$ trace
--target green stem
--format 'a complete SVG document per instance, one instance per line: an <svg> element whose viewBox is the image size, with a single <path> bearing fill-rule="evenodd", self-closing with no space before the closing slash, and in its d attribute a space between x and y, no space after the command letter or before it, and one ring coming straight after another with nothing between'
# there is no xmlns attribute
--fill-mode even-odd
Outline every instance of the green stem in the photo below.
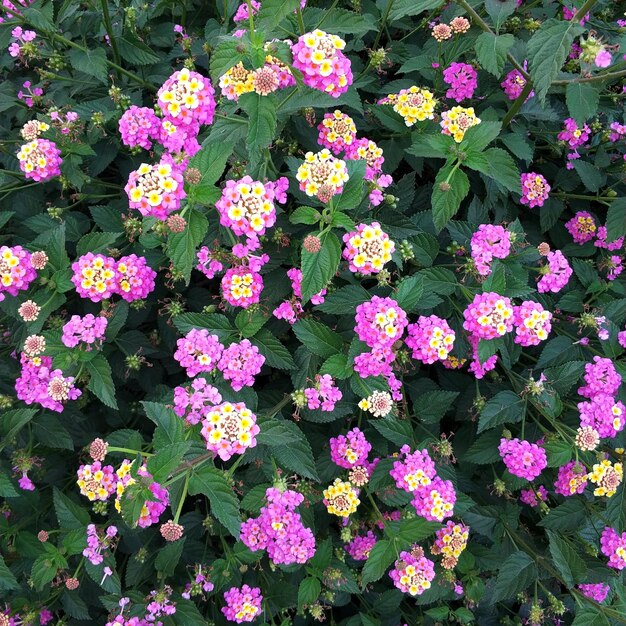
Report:
<svg viewBox="0 0 626 626"><path fill-rule="evenodd" d="M188 470L185 475L185 480L182 493L180 499L175 516L173 522L177 524L181 514L183 505L187 494L190 476L190 472Z"/></svg>
<svg viewBox="0 0 626 626"><path fill-rule="evenodd" d="M254 30L254 24L253 9L252 5L251 0L247 0L247 3L249 15L249 25L250 37L251 41L253 40Z"/></svg>
<svg viewBox="0 0 626 626"><path fill-rule="evenodd" d="M306 33L306 29L304 23L302 12L302 11L299 5L297 11L297 18L300 31L300 34L303 35Z"/></svg>
<svg viewBox="0 0 626 626"><path fill-rule="evenodd" d="M101 4L103 16L104 25L108 35L112 50L115 63L119 66L121 62L121 59L118 48L116 39L115 38L109 12L108 4L108 0L101 0Z"/></svg>
<svg viewBox="0 0 626 626"><path fill-rule="evenodd" d="M596 75L591 77L587 77L565 80L556 80L552 82L552 85L567 85L573 83L587 83L600 81L605 80L612 80L620 78L626 76L626 70L622 70L620 71L612 72L601 74Z"/></svg>
<svg viewBox="0 0 626 626"><path fill-rule="evenodd" d="M120 452L132 454L134 457L138 454L145 456L154 456L154 453L142 452L141 450L137 450L128 448L120 447L115 447L111 446L106 450L109 452Z"/></svg>
<svg viewBox="0 0 626 626"><path fill-rule="evenodd" d="M576 199L594 201L611 201L615 200L618 196L596 196L577 194L573 194L562 192L558 192L552 195L556 197L564 199L568 198L571 199Z"/></svg>
<svg viewBox="0 0 626 626"><path fill-rule="evenodd" d="M518 97L513 103L509 110L503 119L502 124L502 128L506 128L521 108L524 103L532 90L532 82L528 79L522 91Z"/></svg>
<svg viewBox="0 0 626 626"><path fill-rule="evenodd" d="M382 34L382 33L386 26L387 21L389 14L395 0L388 0L382 19L380 28L376 36L372 49L375 51L378 47Z"/></svg>

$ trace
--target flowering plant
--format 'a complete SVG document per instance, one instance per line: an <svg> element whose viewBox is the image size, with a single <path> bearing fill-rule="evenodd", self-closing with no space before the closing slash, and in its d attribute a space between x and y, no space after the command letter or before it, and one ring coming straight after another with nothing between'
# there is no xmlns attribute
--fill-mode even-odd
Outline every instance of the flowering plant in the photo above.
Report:
<svg viewBox="0 0 626 626"><path fill-rule="evenodd" d="M437 0L249 0L243 3L2 0L0 20L0 109L3 113L0 164L0 625L194 626L236 623L359 626L466 624L626 625L626 504L623 468L626 444L626 281L623 274L626 230L625 16L622 3Z"/></svg>

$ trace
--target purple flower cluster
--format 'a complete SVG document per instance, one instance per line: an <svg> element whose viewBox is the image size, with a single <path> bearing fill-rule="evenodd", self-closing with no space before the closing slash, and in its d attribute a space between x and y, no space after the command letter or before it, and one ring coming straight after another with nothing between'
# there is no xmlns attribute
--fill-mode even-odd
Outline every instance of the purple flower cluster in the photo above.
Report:
<svg viewBox="0 0 626 626"><path fill-rule="evenodd" d="M330 453L333 463L343 468L350 469L367 461L368 455L372 448L371 444L367 440L363 432L358 428L353 428L344 435L330 438Z"/></svg>
<svg viewBox="0 0 626 626"><path fill-rule="evenodd" d="M515 476L521 477L531 481L538 477L547 465L547 461L546 452L540 445L516 438L512 439L508 439L502 438L498 449L501 457L510 473Z"/></svg>
<svg viewBox="0 0 626 626"><path fill-rule="evenodd" d="M473 97L474 92L478 86L476 70L470 64L454 62L447 68L443 72L443 81L450 86L446 93L446 98L453 99L459 103L465 99L469 99Z"/></svg>
<svg viewBox="0 0 626 626"><path fill-rule="evenodd" d="M259 349L251 343L247 338L238 343L233 343L227 348L223 352L217 366L222 373L225 380L230 381L231 386L235 391L239 391L245 386L253 386L256 375L260 372L262 367L265 362L265 357L259 353Z"/></svg>
<svg viewBox="0 0 626 626"><path fill-rule="evenodd" d="M500 225L481 224L476 232L473 233L471 240L471 255L477 270L481 276L487 276L491 274L491 264L494 258L503 259L507 257L511 252L511 234Z"/></svg>
<svg viewBox="0 0 626 626"><path fill-rule="evenodd" d="M74 314L67 323L62 327L62 341L64 345L70 348L74 348L81 343L85 344L87 351L91 349L89 346L104 339L105 332L108 324L107 318L88 314L83 317Z"/></svg>
<svg viewBox="0 0 626 626"><path fill-rule="evenodd" d="M343 394L337 387L333 378L328 374L321 375L317 374L315 378L314 386L306 388L304 392L306 399L308 408L312 410L320 409L325 412L330 412L334 410L335 404L341 400Z"/></svg>

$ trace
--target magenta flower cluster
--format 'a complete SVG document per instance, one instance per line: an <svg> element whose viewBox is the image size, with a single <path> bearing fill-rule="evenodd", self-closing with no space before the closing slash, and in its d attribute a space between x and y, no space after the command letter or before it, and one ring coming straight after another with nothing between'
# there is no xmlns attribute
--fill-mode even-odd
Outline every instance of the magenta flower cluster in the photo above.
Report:
<svg viewBox="0 0 626 626"><path fill-rule="evenodd" d="M435 315L419 316L415 324L408 324L407 331L408 336L405 340L406 345L412 350L412 358L420 361L426 364L430 364L447 359L449 354L453 347L455 338L455 334L448 324L447 321Z"/></svg>
<svg viewBox="0 0 626 626"><path fill-rule="evenodd" d="M501 85L505 93L509 100L516 100L522 93L527 81L518 69L512 69L506 76ZM524 102L526 102L535 95L532 89ZM523 69L527 71L527 61L524 61Z"/></svg>
<svg viewBox="0 0 626 626"><path fill-rule="evenodd" d="M515 328L515 342L523 346L536 346L547 338L551 330L552 313L544 309L542 305L533 301L525 301L520 305L514 307L514 312L513 321Z"/></svg>
<svg viewBox="0 0 626 626"><path fill-rule="evenodd" d="M295 563L305 563L314 556L316 548L315 538L312 531L304 526L300 515L295 509L304 501L304 496L296 491L288 490L284 491L274 488L269 488L266 492L267 505L263 506L258 517L249 519L241 525L241 540L251 551L266 550L271 561L277 565L283 564L288 565Z"/></svg>
<svg viewBox="0 0 626 626"><path fill-rule="evenodd" d="M198 377L193 379L190 385L184 386L177 386L174 390L174 411L180 417L184 417L187 423L191 425L197 424L203 420L211 408L222 402L222 397L218 390L207 382L206 378Z"/></svg>
<svg viewBox="0 0 626 626"><path fill-rule="evenodd" d="M101 564L104 560L103 552L111 547L114 539L117 535L117 528L113 525L109 526L104 533L99 532L95 524L89 524L87 527L86 539L87 537L87 547L83 550L83 554L92 564L97 565Z"/></svg>
<svg viewBox="0 0 626 626"><path fill-rule="evenodd" d="M608 566L618 570L626 569L626 531L620 534L612 528L606 527L603 531L600 540L602 554L609 558Z"/></svg>
<svg viewBox="0 0 626 626"><path fill-rule="evenodd" d="M261 606L263 598L260 588L254 587L244 584L241 588L233 587L223 594L227 605L221 609L225 617L229 621L239 623L250 622L254 621L261 612Z"/></svg>
<svg viewBox="0 0 626 626"><path fill-rule="evenodd" d="M540 445L516 438L512 439L508 439L502 438L498 450L502 459L508 470L511 474L531 481L538 477L547 465L547 458L545 450Z"/></svg>
<svg viewBox="0 0 626 626"><path fill-rule="evenodd" d="M451 86L446 93L446 98L453 99L457 102L472 98L474 93L478 86L476 70L470 64L454 62L447 68L443 72L443 79L446 84Z"/></svg>
<svg viewBox="0 0 626 626"><path fill-rule="evenodd" d="M260 372L262 367L265 362L265 357L260 353L258 348L247 339L245 339L238 343L233 343L227 348L223 352L217 366L221 372L225 380L230 381L231 386L235 391L239 391L245 386L253 386L256 375Z"/></svg>
<svg viewBox="0 0 626 626"><path fill-rule="evenodd" d="M205 329L191 329L184 337L177 340L177 349L174 354L174 358L178 361L181 366L186 369L187 376L191 378L203 372L212 372L216 367L222 355L224 348L216 334L211 334Z"/></svg>
<svg viewBox="0 0 626 626"><path fill-rule="evenodd" d="M8 247L9 246L0 246L0 301L5 300L5 292L12 296L17 296L20 291L27 290L32 282L37 278L37 273L32 260L32 254L21 246Z"/></svg>
<svg viewBox="0 0 626 626"><path fill-rule="evenodd" d="M415 557L409 552L404 551L399 554L400 558L395 561L394 567L389 574L394 583L395 587L404 593L414 596L420 595L430 588L432 580L435 578L434 562L424 556Z"/></svg>
<svg viewBox="0 0 626 626"><path fill-rule="evenodd" d="M463 312L464 320L463 327L471 334L479 338L488 340L504 336L513 329L513 319L514 311L510 299L493 292L486 292L481 294L476 294L473 300Z"/></svg>
<svg viewBox="0 0 626 626"><path fill-rule="evenodd" d="M372 446L367 440L364 433L358 428L353 428L344 435L340 435L337 437L331 437L329 442L331 459L336 465L343 468L350 469L356 466L361 465L366 461Z"/></svg>
<svg viewBox="0 0 626 626"><path fill-rule="evenodd" d="M42 138L36 138L22 145L17 154L17 158L19 162L20 168L26 178L31 179L37 182L45 182L53 178L61 175L61 171L60 167L62 163L61 152L54 142L50 140Z"/></svg>
<svg viewBox="0 0 626 626"><path fill-rule="evenodd" d="M548 292L557 293L566 286L573 273L572 269L564 254L559 249L548 253L546 257L548 263L541 268L540 273L541 277L537 284L537 289L539 293L544 293Z"/></svg>
<svg viewBox="0 0 626 626"><path fill-rule="evenodd" d="M487 276L491 274L491 264L494 258L503 259L507 257L511 252L511 234L500 225L481 224L476 232L473 233L470 244L471 246L471 256L478 272L482 276Z"/></svg>
<svg viewBox="0 0 626 626"><path fill-rule="evenodd" d="M305 389L304 392L307 403L307 407L312 410L320 409L325 412L330 412L334 410L336 403L340 401L342 397L342 393L337 387L333 378L328 374L321 375L317 374L313 386Z"/></svg>
<svg viewBox="0 0 626 626"><path fill-rule="evenodd" d="M91 345L104 339L104 337L108 323L107 318L88 314L82 317L74 314L67 323L62 327L62 341L64 345L70 348L74 348L80 344L85 344L87 350L89 350Z"/></svg>
<svg viewBox="0 0 626 626"><path fill-rule="evenodd" d="M365 535L356 535L346 546L346 551L354 560L361 561L367 560L372 549L377 541L376 537L370 529Z"/></svg>
<svg viewBox="0 0 626 626"><path fill-rule="evenodd" d="M548 199L551 188L544 176L535 172L521 173L521 179L522 195L520 201L522 204L527 205L531 208L543 206L544 202Z"/></svg>
<svg viewBox="0 0 626 626"><path fill-rule="evenodd" d="M389 347L402 337L404 330L408 323L406 314L400 307L395 300L373 295L372 299L357 306L355 319L356 325L354 329L359 339L367 344L370 348L383 347Z"/></svg>
<svg viewBox="0 0 626 626"><path fill-rule="evenodd" d="M568 497L577 494L582 494L587 484L587 471L585 467L582 463L573 460L564 465L559 468L557 478L554 484L555 492L563 496Z"/></svg>

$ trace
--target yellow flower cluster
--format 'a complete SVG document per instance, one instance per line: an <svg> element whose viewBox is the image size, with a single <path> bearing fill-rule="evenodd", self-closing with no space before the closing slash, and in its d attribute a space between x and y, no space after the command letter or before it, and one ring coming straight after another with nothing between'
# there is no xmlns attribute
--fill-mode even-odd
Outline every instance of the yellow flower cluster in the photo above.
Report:
<svg viewBox="0 0 626 626"><path fill-rule="evenodd" d="M463 139L466 131L473 126L480 124L481 120L475 114L473 107L465 108L457 105L448 111L442 113L442 119L440 123L444 134L452 136L457 143L460 143Z"/></svg>
<svg viewBox="0 0 626 626"><path fill-rule="evenodd" d="M335 515L342 517L347 517L356 511L360 501L358 497L358 491L354 488L350 482L337 478L332 485L323 491L324 501L329 513Z"/></svg>

